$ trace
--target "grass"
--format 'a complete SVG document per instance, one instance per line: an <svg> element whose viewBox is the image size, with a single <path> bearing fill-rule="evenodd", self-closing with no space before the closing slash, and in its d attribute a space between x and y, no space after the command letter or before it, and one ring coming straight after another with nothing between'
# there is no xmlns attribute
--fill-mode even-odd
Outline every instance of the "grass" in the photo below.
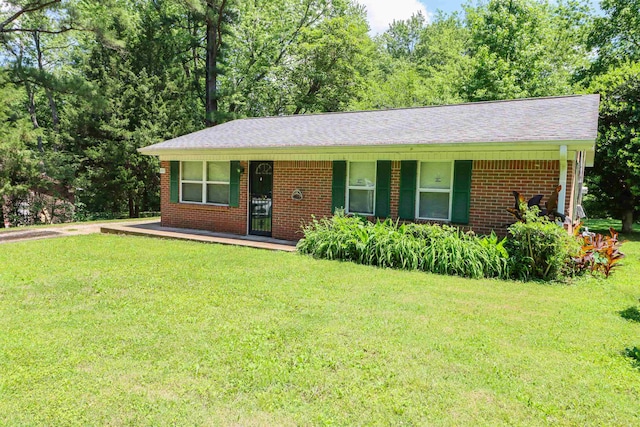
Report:
<svg viewBox="0 0 640 427"><path fill-rule="evenodd" d="M624 244L625 265L608 281L586 277L571 285L546 285L495 280L475 280L377 268L246 248L106 235L87 235L1 245L0 251L0 425L399 425L639 425L640 371L625 354L625 349L640 345L640 324L622 317L620 312L639 303L640 239Z"/></svg>
<svg viewBox="0 0 640 427"><path fill-rule="evenodd" d="M589 228L589 231L608 234L609 227L612 227L619 232L622 228L622 224L620 220L612 219L589 219L584 222L584 225ZM634 233L626 238L632 240L638 240L640 237L640 224L636 223L633 226Z"/></svg>

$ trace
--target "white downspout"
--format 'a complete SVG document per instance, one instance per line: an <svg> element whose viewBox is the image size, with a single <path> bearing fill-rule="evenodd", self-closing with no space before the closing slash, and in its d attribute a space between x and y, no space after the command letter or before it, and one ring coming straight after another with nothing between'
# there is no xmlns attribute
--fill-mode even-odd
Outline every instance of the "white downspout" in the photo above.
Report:
<svg viewBox="0 0 640 427"><path fill-rule="evenodd" d="M567 161L567 145L562 145L559 150L560 168L559 184L562 188L558 196L558 204L557 211L562 214L566 213L565 212L566 195L567 175L568 164Z"/></svg>

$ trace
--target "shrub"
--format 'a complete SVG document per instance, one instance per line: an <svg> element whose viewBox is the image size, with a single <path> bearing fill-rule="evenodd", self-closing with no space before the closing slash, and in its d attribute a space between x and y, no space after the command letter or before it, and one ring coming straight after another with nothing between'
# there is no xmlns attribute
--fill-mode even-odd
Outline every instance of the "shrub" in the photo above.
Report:
<svg viewBox="0 0 640 427"><path fill-rule="evenodd" d="M565 229L554 222L543 216L538 216L538 207L533 207L524 212L526 221L513 223L509 228L510 236L505 247L509 254L509 268L513 277L523 280L539 279L548 281L561 279L571 271L572 256L578 253L579 245L575 239L567 233Z"/></svg>
<svg viewBox="0 0 640 427"><path fill-rule="evenodd" d="M603 274L605 278L608 278L614 269L619 266L618 262L626 256L620 250L622 243L618 238L618 234L613 228L609 228L610 236L585 232L581 235L575 234L581 244L579 255L573 258L576 270L581 271L589 271L594 275L599 273ZM576 230L579 231L579 226Z"/></svg>
<svg viewBox="0 0 640 427"><path fill-rule="evenodd" d="M472 233L464 233L455 227L425 224L400 224L389 220L373 223L359 217L347 216L339 211L335 216L318 220L314 218L311 223L303 227L304 235L297 247L301 253L310 254L317 258L336 259L383 267L426 271L435 273L456 275L475 278L490 277L508 277L507 253L503 240L499 240L495 234L482 238Z"/></svg>

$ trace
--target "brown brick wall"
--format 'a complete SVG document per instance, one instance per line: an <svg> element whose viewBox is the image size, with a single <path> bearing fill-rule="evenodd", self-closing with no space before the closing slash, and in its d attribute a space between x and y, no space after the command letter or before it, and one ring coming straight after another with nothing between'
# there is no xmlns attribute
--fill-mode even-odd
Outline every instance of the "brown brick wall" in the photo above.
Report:
<svg viewBox="0 0 640 427"><path fill-rule="evenodd" d="M272 234L274 238L289 240L299 240L302 236L300 230L302 224L310 221L313 215L318 217L331 216L332 161L275 161L273 171L274 186L273 191L273 212ZM298 188L303 194L303 200L292 200L292 194Z"/></svg>
<svg viewBox="0 0 640 427"><path fill-rule="evenodd" d="M545 160L523 161L509 160L511 161L474 161L472 172L471 206L470 213L470 226L476 233L483 234L489 233L493 230L500 234L505 234L507 226L513 222L512 216L505 209L514 206L514 198L511 191L517 191L528 199L536 194L543 194L542 204L548 200L558 184L560 171L560 161ZM567 181L567 197L570 193L572 185L572 162L568 162ZM568 196L565 205L568 210L569 204Z"/></svg>
<svg viewBox="0 0 640 427"><path fill-rule="evenodd" d="M392 161L391 180L391 188L390 213L393 219L398 218L399 201L400 177L400 173L401 161Z"/></svg>
<svg viewBox="0 0 640 427"><path fill-rule="evenodd" d="M514 205L512 190L518 191L528 198L538 194L544 194L543 202L547 200L557 185L559 178L559 161L474 161L472 176L470 227L480 235L494 230L500 234L506 234L506 226L513 221L506 208ZM318 218L331 215L331 195L332 161L275 161L273 171L274 175L272 236L279 239L296 240L301 239L300 226L310 220L313 214ZM240 182L240 204L238 208L169 203L169 162L161 162L167 172L161 176L162 200L162 224L166 226L203 229L245 235L247 228L247 190L248 168L246 162L240 163L245 169ZM393 219L398 217L400 175L400 161L393 161L391 183L391 212ZM568 161L566 211L569 212L571 191L573 186L573 161ZM303 192L303 200L293 200L291 196L295 188Z"/></svg>
<svg viewBox="0 0 640 427"><path fill-rule="evenodd" d="M170 203L169 198L170 172L170 162L161 162L161 166L167 171L161 175L161 225L169 227L189 228L245 235L247 228L247 182L248 170L246 162L241 162L241 166L245 169L240 178L240 198L238 207L201 205L193 204Z"/></svg>

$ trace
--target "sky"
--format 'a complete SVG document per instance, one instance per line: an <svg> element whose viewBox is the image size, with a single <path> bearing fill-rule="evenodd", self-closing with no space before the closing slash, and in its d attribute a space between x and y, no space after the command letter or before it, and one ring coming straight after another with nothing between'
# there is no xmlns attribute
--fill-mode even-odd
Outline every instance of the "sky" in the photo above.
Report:
<svg viewBox="0 0 640 427"><path fill-rule="evenodd" d="M392 21L410 18L415 12L420 11L427 17L431 16L438 10L448 13L456 11L462 11L462 4L466 3L466 0L356 0L366 7L372 35L379 34L386 30ZM597 5L599 0L591 0L591 5ZM475 0L472 0L471 4L475 4Z"/></svg>
<svg viewBox="0 0 640 427"><path fill-rule="evenodd" d="M448 0L359 0L357 1L366 7L372 34L377 34L382 32L387 29L390 23L394 20L406 19L419 10L426 16L434 14L438 9L449 13L457 10L461 10L461 5L464 1Z"/></svg>

